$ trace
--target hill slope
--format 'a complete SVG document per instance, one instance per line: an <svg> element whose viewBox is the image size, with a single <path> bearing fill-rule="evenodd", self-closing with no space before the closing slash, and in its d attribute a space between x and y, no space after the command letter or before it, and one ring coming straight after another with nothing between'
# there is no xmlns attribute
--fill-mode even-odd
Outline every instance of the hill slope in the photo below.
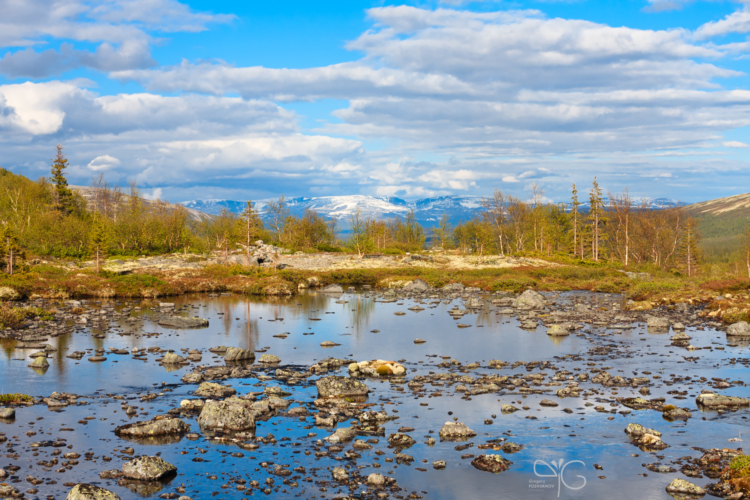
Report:
<svg viewBox="0 0 750 500"><path fill-rule="evenodd" d="M698 220L700 229L704 239L702 247L709 257L724 261L731 261L740 248L739 236L750 221L750 193L747 193L693 204L686 207L687 213Z"/></svg>

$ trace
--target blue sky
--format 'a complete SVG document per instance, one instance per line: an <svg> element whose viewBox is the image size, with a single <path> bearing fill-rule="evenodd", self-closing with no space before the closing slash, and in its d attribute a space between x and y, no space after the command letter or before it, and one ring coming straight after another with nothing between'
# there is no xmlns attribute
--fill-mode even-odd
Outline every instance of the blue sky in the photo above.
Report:
<svg viewBox="0 0 750 500"><path fill-rule="evenodd" d="M629 189L632 195L697 201L747 192L750 109L749 53L750 3L715 0L430 1L224 2L161 0L0 0L0 165L33 178L47 174L55 143L63 143L71 161L70 182L85 185L100 173L113 185L136 180L145 194L177 201L200 198L257 199L278 196L370 195L415 198L440 195L488 195L496 188L525 199L533 182L541 186L550 200L567 200L572 183L587 187L595 174L606 191Z"/></svg>

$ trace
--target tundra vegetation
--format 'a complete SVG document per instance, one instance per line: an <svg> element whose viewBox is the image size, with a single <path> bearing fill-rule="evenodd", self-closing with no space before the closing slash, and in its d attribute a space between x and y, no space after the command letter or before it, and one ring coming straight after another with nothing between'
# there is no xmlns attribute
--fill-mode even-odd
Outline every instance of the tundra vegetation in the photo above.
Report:
<svg viewBox="0 0 750 500"><path fill-rule="evenodd" d="M225 211L216 216L197 217L184 207L159 200L144 200L134 182L125 189L109 185L102 176L94 179L85 194L69 187L65 174L68 162L60 145L52 161L50 177L34 181L0 168L0 267L4 272L0 284L26 296L54 289L67 296L143 296L144 290L156 296L191 291L236 290L254 294L266 289L270 281L294 291L299 281L315 275L324 282L377 285L385 280L422 278L433 285L458 281L488 289L581 289L625 293L636 300L687 292L747 294L750 282L750 227L738 239L742 249L733 260L713 259L703 251L699 227L683 206L659 209L636 203L627 192L608 194L608 204L596 179L587 191L572 185L570 203L547 203L542 189L533 184L532 197L525 201L497 190L484 200L475 218L452 225L444 215L433 230L422 228L412 211L402 218L376 220L356 210L347 221L328 220L310 209L300 216L292 215L284 195L268 205L265 224L250 200L241 215ZM251 247L258 239L290 252L351 254L353 259L371 256L428 253L439 262L441 255L463 255L478 268L449 269L444 265L315 273L298 270L278 271L274 268L251 268L229 260L230 255L246 253L249 262ZM103 266L107 260L178 254L199 260L217 256L199 271L175 276L157 270L126 276L111 275ZM481 265L499 259L536 258L550 262L548 267L518 265L511 268L486 268ZM59 263L91 261L92 265L73 270ZM648 280L630 278L620 271L650 274ZM338 233L341 222L350 229L346 234ZM580 209L585 198L588 210Z"/></svg>

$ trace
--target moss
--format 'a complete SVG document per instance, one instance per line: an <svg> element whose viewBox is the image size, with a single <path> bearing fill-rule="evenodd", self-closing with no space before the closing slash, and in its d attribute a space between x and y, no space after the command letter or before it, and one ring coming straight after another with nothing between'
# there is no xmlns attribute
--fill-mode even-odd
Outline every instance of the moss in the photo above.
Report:
<svg viewBox="0 0 750 500"><path fill-rule="evenodd" d="M33 397L29 395L17 393L11 393L9 394L0 394L0 404L5 405L18 404L23 402L27 402L33 400Z"/></svg>
<svg viewBox="0 0 750 500"><path fill-rule="evenodd" d="M504 278L499 280L492 284L491 290L496 291L507 291L516 293L520 293L529 288L534 288L537 286L537 282L530 278L522 277L516 278Z"/></svg>
<svg viewBox="0 0 750 500"><path fill-rule="evenodd" d="M391 369L386 365L381 365L376 369L376 373L379 375L383 375L383 376L387 375L391 375L393 373Z"/></svg>
<svg viewBox="0 0 750 500"><path fill-rule="evenodd" d="M678 408L674 405L668 404L670 405L667 405L663 406L662 411L665 412L673 411L677 409Z"/></svg>

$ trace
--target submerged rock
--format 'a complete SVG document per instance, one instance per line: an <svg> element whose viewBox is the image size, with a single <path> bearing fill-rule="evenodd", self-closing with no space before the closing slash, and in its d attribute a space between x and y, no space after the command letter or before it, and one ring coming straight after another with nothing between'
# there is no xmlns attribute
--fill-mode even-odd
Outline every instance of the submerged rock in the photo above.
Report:
<svg viewBox="0 0 750 500"><path fill-rule="evenodd" d="M161 318L158 322L159 326L174 328L183 328L187 329L204 328L209 326L209 320L197 317L170 316Z"/></svg>

